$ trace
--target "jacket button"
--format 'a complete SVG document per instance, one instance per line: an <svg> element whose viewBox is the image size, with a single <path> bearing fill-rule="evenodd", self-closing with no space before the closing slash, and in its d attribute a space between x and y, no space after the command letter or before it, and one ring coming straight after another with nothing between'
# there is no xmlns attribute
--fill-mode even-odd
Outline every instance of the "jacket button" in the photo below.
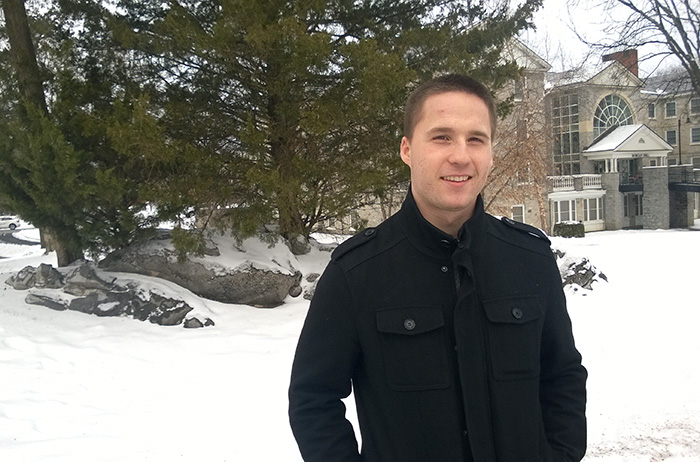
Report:
<svg viewBox="0 0 700 462"><path fill-rule="evenodd" d="M375 229L371 228L366 230L365 229L364 235L368 237L374 234L375 233Z"/></svg>
<svg viewBox="0 0 700 462"><path fill-rule="evenodd" d="M416 326L416 322L413 319L409 318L405 320L403 324L405 329L409 331L414 330Z"/></svg>
<svg viewBox="0 0 700 462"><path fill-rule="evenodd" d="M443 273L447 273L449 270L450 269L446 266L442 266L441 269L441 270Z"/></svg>
<svg viewBox="0 0 700 462"><path fill-rule="evenodd" d="M516 307L514 308L513 308L511 312L514 318L516 319L520 319L523 317L523 313L522 310Z"/></svg>

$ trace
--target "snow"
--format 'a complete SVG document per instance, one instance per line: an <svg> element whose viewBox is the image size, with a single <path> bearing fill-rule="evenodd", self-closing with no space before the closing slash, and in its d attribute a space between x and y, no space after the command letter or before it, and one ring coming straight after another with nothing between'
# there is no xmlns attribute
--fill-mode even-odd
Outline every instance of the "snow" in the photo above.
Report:
<svg viewBox="0 0 700 462"><path fill-rule="evenodd" d="M612 151L619 147L621 144L629 138L643 126L640 124L634 124L630 125L624 125L618 127L602 140L594 144L585 151L587 152L593 152Z"/></svg>
<svg viewBox="0 0 700 462"><path fill-rule="evenodd" d="M0 461L268 461L297 462L301 460L287 422L287 388L295 344L309 303L300 297L274 309L262 309L203 300L173 283L143 276L112 273L177 296L210 315L217 326L199 329L164 327L125 318L102 318L75 312L60 312L23 303L26 294L2 283L16 270L43 262L55 264L55 255L45 255L39 246L0 245L0 281ZM700 370L697 358L700 351L697 266L700 261L700 232L684 230L596 232L579 239L553 238L554 247L566 251L568 257L587 257L610 281L594 283L593 290L566 291L576 339L589 373L588 391L589 449L585 462L700 461ZM305 274L322 271L330 254L317 249L292 263ZM17 237L37 241L35 230L22 230ZM252 261L259 261L265 249L261 246Z"/></svg>

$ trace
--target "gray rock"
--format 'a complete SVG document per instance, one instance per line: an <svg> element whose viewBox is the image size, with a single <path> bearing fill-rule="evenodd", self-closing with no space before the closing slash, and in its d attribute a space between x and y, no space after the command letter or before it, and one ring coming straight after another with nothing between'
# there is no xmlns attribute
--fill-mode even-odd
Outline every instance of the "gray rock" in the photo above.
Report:
<svg viewBox="0 0 700 462"><path fill-rule="evenodd" d="M224 303L243 304L260 307L273 307L281 305L297 281L298 276L254 267L250 265L234 268L213 268L194 258L178 262L175 250L164 246L156 250L143 248L149 243L141 243L112 253L98 264L102 270L128 272L158 277L175 283L202 297Z"/></svg>
<svg viewBox="0 0 700 462"><path fill-rule="evenodd" d="M42 306L58 311L64 311L68 309L68 307L63 299L53 297L43 294L29 293L25 298L25 303L33 305L37 305Z"/></svg>
<svg viewBox="0 0 700 462"><path fill-rule="evenodd" d="M563 286L571 285L572 286L579 286L590 291L594 282L602 280L607 282L607 277L601 272L586 258L580 258L567 263L565 259L566 253L559 250L554 250L555 259L560 260L558 263Z"/></svg>
<svg viewBox="0 0 700 462"><path fill-rule="evenodd" d="M183 325L186 328L197 328L213 326L216 324L209 318L205 318L204 324L197 318L193 317L193 318L186 319Z"/></svg>
<svg viewBox="0 0 700 462"><path fill-rule="evenodd" d="M100 276L91 264L85 263L71 270L65 278L66 283L62 290L46 288L57 284L59 272L49 266L42 268L26 267L12 278L15 285L24 288L34 288L25 299L26 303L44 306L57 311L70 310L98 316L125 316L166 326L170 326L183 324L193 308L182 300L162 296L133 283L122 286L115 284L116 279ZM206 317L203 322L195 317L190 317L187 328L213 326L214 322ZM65 293L72 294L74 298L66 298Z"/></svg>
<svg viewBox="0 0 700 462"><path fill-rule="evenodd" d="M42 263L36 270L34 278L34 287L43 288L59 288L63 286L63 278L60 272L48 264Z"/></svg>
<svg viewBox="0 0 700 462"><path fill-rule="evenodd" d="M113 288L115 277L108 281L105 280L97 274L93 265L85 263L68 273L64 279L65 284L63 290L67 293L78 296L82 296L95 291L109 291Z"/></svg>
<svg viewBox="0 0 700 462"><path fill-rule="evenodd" d="M306 281L312 283L316 281L320 276L320 274L318 273L311 273L307 275L305 279Z"/></svg>
<svg viewBox="0 0 700 462"><path fill-rule="evenodd" d="M34 286L35 276L36 269L31 266L27 266L13 275L4 282L12 287L17 290L26 290Z"/></svg>
<svg viewBox="0 0 700 462"><path fill-rule="evenodd" d="M301 235L287 241L286 243L290 250L294 255L304 255L308 254L311 250L311 245L308 239Z"/></svg>

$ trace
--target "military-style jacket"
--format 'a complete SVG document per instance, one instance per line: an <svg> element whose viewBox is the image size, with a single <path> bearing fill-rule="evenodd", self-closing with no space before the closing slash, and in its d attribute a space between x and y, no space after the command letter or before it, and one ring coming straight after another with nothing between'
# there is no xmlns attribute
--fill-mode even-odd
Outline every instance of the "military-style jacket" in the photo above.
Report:
<svg viewBox="0 0 700 462"><path fill-rule="evenodd" d="M560 278L547 237L536 228L485 214L480 197L473 217L461 228L458 240L425 221L410 194L399 212L376 228L368 229L338 247L318 284L297 348L289 393L291 426L305 460L322 462L360 461L383 462L491 462L580 461L586 449L585 390L586 372L575 347ZM361 454L342 402L353 391L356 402L362 442Z"/></svg>

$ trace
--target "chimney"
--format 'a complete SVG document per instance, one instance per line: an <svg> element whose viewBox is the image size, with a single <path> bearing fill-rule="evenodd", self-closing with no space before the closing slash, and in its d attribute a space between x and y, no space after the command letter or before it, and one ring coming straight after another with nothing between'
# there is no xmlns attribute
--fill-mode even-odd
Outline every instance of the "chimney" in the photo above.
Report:
<svg viewBox="0 0 700 462"><path fill-rule="evenodd" d="M623 65L625 68L638 77L638 54L636 49L630 49L622 51L609 54L602 56L603 62L612 61L616 61Z"/></svg>

